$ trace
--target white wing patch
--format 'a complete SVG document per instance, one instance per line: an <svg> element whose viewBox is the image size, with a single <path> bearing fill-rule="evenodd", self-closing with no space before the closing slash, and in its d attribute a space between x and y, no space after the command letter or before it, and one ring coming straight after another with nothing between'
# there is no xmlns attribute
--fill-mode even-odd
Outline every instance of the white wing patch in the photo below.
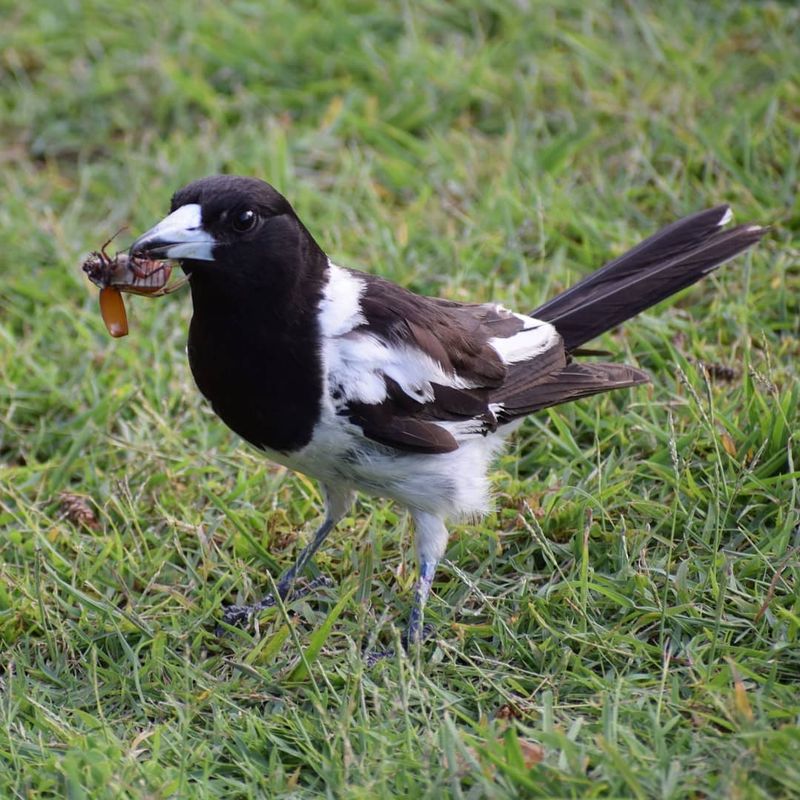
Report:
<svg viewBox="0 0 800 800"><path fill-rule="evenodd" d="M434 401L433 383L454 387L459 382L452 376L446 374L440 364L415 347L390 344L373 335L364 333L351 333L328 341L326 349L328 379L336 378L330 390L341 393L341 400L377 404L386 399L385 377L392 379L406 395L420 403Z"/></svg>
<svg viewBox="0 0 800 800"><path fill-rule="evenodd" d="M319 308L321 331L324 337L334 337L346 334L366 321L361 311L360 300L365 288L364 282L352 273L328 261L328 279Z"/></svg>
<svg viewBox="0 0 800 800"><path fill-rule="evenodd" d="M384 375L393 379L408 396L422 403L433 400L431 381L443 376L442 368L415 348L391 345L374 335L355 330L366 322L359 301L365 289L364 280L329 261L329 276L320 305L320 323L328 391L332 395L335 404L352 401L374 404L384 402L387 393Z"/></svg>
<svg viewBox="0 0 800 800"><path fill-rule="evenodd" d="M342 268L329 261L328 278L319 307L325 369L329 392L333 397L335 404L353 401L374 404L382 403L387 397L385 377L392 379L407 396L420 403L434 401L433 383L458 388L473 388L474 384L458 376L446 372L441 364L413 345L390 343L373 334L357 331L366 321L359 303L365 289L364 281L348 270Z"/></svg>
<svg viewBox="0 0 800 800"><path fill-rule="evenodd" d="M532 359L557 345L560 337L553 325L522 314L513 314L524 323L523 330L509 337L494 337L489 340L489 344L498 354L505 364L512 364Z"/></svg>

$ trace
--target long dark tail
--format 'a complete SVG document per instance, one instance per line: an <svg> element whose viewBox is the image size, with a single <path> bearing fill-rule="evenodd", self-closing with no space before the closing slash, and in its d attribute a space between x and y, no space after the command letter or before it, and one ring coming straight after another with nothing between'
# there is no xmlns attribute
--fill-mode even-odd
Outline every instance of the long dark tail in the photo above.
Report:
<svg viewBox="0 0 800 800"><path fill-rule="evenodd" d="M662 300L694 283L717 267L758 242L767 229L756 225L740 225L729 230L721 229L732 217L730 209L726 204L684 218L666 227L634 248L583 279L569 289L538 308L531 316L553 323L563 339L569 353L600 334L616 326Z"/></svg>

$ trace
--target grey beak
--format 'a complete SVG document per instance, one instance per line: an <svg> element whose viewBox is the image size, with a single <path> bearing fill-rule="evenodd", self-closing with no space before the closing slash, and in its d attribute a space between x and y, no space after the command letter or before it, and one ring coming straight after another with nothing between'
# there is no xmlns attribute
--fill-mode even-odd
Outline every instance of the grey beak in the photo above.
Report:
<svg viewBox="0 0 800 800"><path fill-rule="evenodd" d="M137 239L131 246L129 252L132 257L144 257L158 259L189 259L214 261L213 252L216 241L202 226L201 207L197 204L187 204L179 208Z"/></svg>

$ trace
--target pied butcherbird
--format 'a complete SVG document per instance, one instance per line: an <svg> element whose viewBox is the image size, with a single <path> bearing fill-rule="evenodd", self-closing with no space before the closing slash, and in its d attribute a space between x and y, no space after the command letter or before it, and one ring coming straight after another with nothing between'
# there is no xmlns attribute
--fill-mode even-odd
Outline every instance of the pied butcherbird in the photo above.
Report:
<svg viewBox="0 0 800 800"><path fill-rule="evenodd" d="M326 500L325 519L295 563L277 582L278 593L288 597L296 578L353 501L355 491L393 499L407 508L415 522L419 575L406 638L411 643L421 638L423 609L448 538L447 522L485 514L490 505L487 470L508 435L527 415L551 406L648 381L645 371L623 364L580 360L581 347L589 341L694 282L757 242L765 229L751 224L725 229L732 216L728 206L718 206L675 222L530 313L516 313L497 303L463 303L419 295L375 275L336 265L316 242L285 198L266 182L249 177L213 176L190 183L174 195L170 214L133 243L130 256L177 260L188 276L194 311L188 335L188 361L199 389L225 424L272 460L319 480ZM227 607L223 620L237 625L275 602L271 595L253 604Z"/></svg>

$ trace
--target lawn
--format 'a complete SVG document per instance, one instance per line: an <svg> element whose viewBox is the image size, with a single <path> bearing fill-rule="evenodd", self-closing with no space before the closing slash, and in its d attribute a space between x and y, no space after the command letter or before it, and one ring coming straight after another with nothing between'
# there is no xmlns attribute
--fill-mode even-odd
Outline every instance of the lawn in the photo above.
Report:
<svg viewBox="0 0 800 800"><path fill-rule="evenodd" d="M797 797L800 792L800 387L800 316L798 8L791 2L465 2L121 2L3 3L0 31L0 238L0 797L225 798ZM653 384L540 413L524 424L495 468L496 512L481 522L456 526L427 610L436 634L417 651L365 667L362 650L396 643L411 606L415 569L408 515L391 503L362 498L325 545L314 567L335 585L262 615L257 629L217 636L220 605L255 598L290 564L322 514L315 482L271 465L222 426L194 388L183 349L191 310L188 294L129 301L130 337L109 339L79 261L124 225L120 247L165 215L172 191L192 179L221 170L264 177L286 194L317 239L338 263L371 270L414 289L459 300L495 300L526 311L676 217L726 201L739 219L774 226L761 245L700 284L598 341L616 357L651 371Z"/></svg>

